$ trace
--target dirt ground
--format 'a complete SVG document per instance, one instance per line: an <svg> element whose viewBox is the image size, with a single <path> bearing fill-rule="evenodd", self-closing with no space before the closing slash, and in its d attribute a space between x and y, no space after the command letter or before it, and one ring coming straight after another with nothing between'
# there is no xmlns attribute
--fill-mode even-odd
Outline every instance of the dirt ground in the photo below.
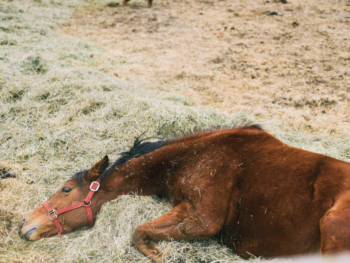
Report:
<svg viewBox="0 0 350 263"><path fill-rule="evenodd" d="M146 2L130 1L128 6L121 6L116 2L104 3L96 2L95 6L82 9L60 27L64 33L94 41L109 49L108 56L96 58L107 72L121 78L151 83L155 89L167 89L191 98L187 103L222 109L229 113L239 110L248 110L253 112L257 120L277 119L285 121L297 127L314 132L318 130L325 130L330 133L341 133L350 128L350 70L350 1L288 0L286 4L277 1L249 0L243 1L221 0L197 0L179 1L155 0L153 8L147 8Z"/></svg>

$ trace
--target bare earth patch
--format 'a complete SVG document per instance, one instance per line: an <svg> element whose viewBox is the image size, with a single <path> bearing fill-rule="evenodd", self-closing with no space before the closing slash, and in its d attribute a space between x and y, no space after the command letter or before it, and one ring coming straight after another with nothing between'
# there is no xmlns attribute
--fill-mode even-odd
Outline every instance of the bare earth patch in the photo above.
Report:
<svg viewBox="0 0 350 263"><path fill-rule="evenodd" d="M175 1L155 0L153 8L149 9L144 2L131 1L129 6L108 7L106 3L97 3L76 13L73 18L62 24L61 29L65 33L92 40L107 47L110 51L107 56L98 58L101 64L109 64L109 73L130 80L142 80L150 83L156 88L169 89L192 98L194 104L223 109L229 113L239 110L252 110L257 120L281 119L312 131L321 128L329 132L349 130L350 122L349 94L350 88L350 1L291 0L284 4L272 0L268 3L262 0L232 1L227 0L219 1ZM271 15L274 10L278 15Z"/></svg>

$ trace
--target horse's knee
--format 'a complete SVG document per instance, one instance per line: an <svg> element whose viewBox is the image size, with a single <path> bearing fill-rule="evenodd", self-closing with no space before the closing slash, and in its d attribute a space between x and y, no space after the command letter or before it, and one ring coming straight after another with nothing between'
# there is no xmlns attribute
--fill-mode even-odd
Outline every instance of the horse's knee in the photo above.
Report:
<svg viewBox="0 0 350 263"><path fill-rule="evenodd" d="M142 235L140 229L137 227L134 231L132 235L132 244L134 244L136 246L141 243L142 239Z"/></svg>
<svg viewBox="0 0 350 263"><path fill-rule="evenodd" d="M142 226L138 226L134 231L132 237L132 243L136 246L143 244L148 245L150 244L152 240L151 239L147 234L142 228Z"/></svg>
<svg viewBox="0 0 350 263"><path fill-rule="evenodd" d="M336 210L330 211L320 220L321 240L321 253L325 254L338 252L343 251L350 251L350 226L349 222L350 218L350 210Z"/></svg>

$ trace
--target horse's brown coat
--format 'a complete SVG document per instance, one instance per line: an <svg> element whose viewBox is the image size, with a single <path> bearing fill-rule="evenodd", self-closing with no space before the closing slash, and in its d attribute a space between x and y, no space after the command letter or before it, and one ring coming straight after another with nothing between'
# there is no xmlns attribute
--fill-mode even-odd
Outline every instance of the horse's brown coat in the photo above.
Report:
<svg viewBox="0 0 350 263"><path fill-rule="evenodd" d="M333 158L288 146L266 132L255 127L245 127L236 129L195 134L166 142L162 147L148 154L150 158L140 157L118 166L110 176L101 182L101 190L95 194L92 205L94 215L104 203L121 195L137 192L143 195L169 196L173 207L170 212L152 221L137 227L133 235L133 243L146 255L155 261L161 261L161 252L154 243L160 240L200 238L215 236L236 253L245 257L256 256L272 257L313 252L319 250L329 253L350 250L350 164ZM81 201L79 195L84 196L91 181L101 174L99 167L105 165L106 160L101 160L83 177L86 182L81 194L77 191L72 191L69 200L58 191L51 199L50 206L59 209L68 203ZM88 223L84 211L71 211L59 218L65 228L69 231ZM40 225L38 230L25 238L34 239L55 233L47 231L41 235ZM41 216L45 211L40 207L31 214L47 223L51 222ZM20 233L23 236L36 219L25 223ZM71 179L63 187L67 185L75 190L75 179Z"/></svg>

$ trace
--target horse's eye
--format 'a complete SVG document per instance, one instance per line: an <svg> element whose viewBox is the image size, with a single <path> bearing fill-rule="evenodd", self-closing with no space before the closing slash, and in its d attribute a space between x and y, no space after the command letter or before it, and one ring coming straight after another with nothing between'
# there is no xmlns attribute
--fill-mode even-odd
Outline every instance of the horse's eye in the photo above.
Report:
<svg viewBox="0 0 350 263"><path fill-rule="evenodd" d="M61 191L64 193L68 193L73 189L67 188L69 187L64 187L64 189L63 187Z"/></svg>

